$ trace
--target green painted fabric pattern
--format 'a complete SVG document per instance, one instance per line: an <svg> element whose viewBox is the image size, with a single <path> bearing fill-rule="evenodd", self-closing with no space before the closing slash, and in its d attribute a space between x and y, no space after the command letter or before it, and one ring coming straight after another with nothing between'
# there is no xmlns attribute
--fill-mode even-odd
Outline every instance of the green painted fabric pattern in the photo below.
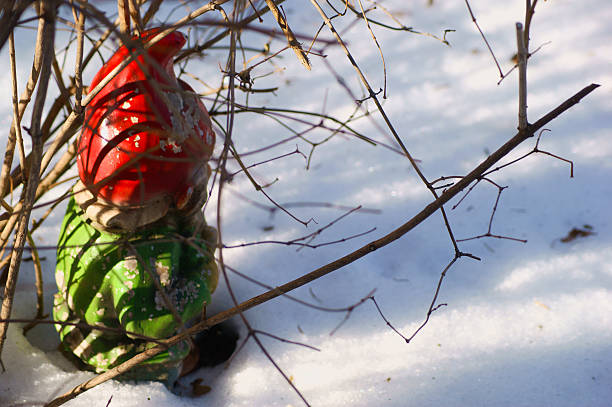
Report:
<svg viewBox="0 0 612 407"><path fill-rule="evenodd" d="M97 372L105 371L156 345L133 334L160 339L166 338L176 333L180 325L168 308L153 279L157 280L185 324L201 315L204 306L210 302L210 296L216 287L218 274L214 258L214 240L209 237L211 228L197 237L184 225L155 224L146 230L129 235L107 233L93 228L78 205L71 199L61 228L57 254L56 281L60 291L55 295L53 312L55 320L119 329L115 331L98 330L80 326L56 325L64 348ZM171 383L178 377L182 361L190 351L187 341L180 343L157 355L126 374L124 378L144 380L158 380ZM177 237L188 238L197 248Z"/></svg>

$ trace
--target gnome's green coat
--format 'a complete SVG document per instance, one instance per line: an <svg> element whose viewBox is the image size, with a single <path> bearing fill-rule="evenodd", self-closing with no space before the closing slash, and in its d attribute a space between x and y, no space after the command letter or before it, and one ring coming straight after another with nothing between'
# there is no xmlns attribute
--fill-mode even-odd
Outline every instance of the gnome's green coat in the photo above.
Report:
<svg viewBox="0 0 612 407"><path fill-rule="evenodd" d="M97 330L81 325L57 325L64 348L98 372L105 371L156 345L143 339L139 335L160 339L174 335L180 326L172 312L168 308L153 279L157 280L183 321L187 323L200 315L217 283L217 271L213 256L214 247L200 235L192 236L193 231L187 228L156 224L143 231L127 235L102 232L92 227L79 206L71 198L61 229L57 254L56 279L60 292L55 295L53 318L60 321L107 327L115 330ZM123 377L144 380L158 380L172 383L178 376L182 361L190 351L188 342L182 342L146 361ZM180 237L189 238L190 245Z"/></svg>

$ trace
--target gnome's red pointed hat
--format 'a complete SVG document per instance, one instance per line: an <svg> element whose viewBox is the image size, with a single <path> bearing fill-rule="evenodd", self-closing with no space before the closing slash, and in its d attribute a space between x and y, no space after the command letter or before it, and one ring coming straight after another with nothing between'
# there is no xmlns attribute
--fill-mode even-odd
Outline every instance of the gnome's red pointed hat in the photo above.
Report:
<svg viewBox="0 0 612 407"><path fill-rule="evenodd" d="M139 55L123 69L96 95L86 109L83 129L79 141L77 163L81 181L93 195L118 206L146 206L150 201L169 200L179 208L190 199L196 183L201 182L208 170L207 162L212 153L215 137L207 111L190 86L176 77L173 68L173 58L186 42L184 35L174 31L152 45L148 44L160 30L152 29L133 39L138 45L131 50L124 46L118 49L94 77L89 89L94 88L118 65L133 54Z"/></svg>

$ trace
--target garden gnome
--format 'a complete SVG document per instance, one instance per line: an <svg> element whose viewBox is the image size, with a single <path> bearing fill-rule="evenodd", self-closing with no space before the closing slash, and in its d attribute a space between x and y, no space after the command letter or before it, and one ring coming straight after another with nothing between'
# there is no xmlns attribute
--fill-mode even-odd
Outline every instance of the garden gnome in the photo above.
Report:
<svg viewBox="0 0 612 407"><path fill-rule="evenodd" d="M56 279L59 291L55 296L54 319L71 324L57 325L63 347L93 371L104 372L157 344L146 338L162 339L172 336L201 316L217 284L218 274L214 258L216 231L206 225L202 212L210 169L207 162L212 153L215 137L207 111L190 86L175 77L172 59L187 41L181 33L173 32L158 40L160 29L152 29L133 39L128 48L123 45L97 73L90 86L91 91L116 67L131 57L137 56L104 86L86 108L82 133L78 141L77 165L80 179L74 188L60 232L57 255ZM171 386L184 368L185 358L194 352L189 341L183 341L119 376L126 379L162 381Z"/></svg>

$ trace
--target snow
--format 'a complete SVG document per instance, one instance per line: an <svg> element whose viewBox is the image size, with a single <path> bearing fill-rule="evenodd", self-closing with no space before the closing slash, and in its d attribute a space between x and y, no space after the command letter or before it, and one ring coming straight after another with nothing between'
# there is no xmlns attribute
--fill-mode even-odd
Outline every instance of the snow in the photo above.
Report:
<svg viewBox="0 0 612 407"><path fill-rule="evenodd" d="M312 406L603 406L612 400L612 241L610 208L612 165L612 42L612 3L606 0L538 2L532 28L531 49L543 46L529 61L529 117L532 122L592 81L603 86L547 126L539 147L574 162L574 179L567 163L539 153L491 176L498 184L510 187L502 193L491 233L527 240L526 244L510 240L480 239L460 243L461 250L483 258L480 262L462 257L448 272L437 303L442 305L409 345L387 326L370 300L349 314L322 312L280 297L244 313L256 329L316 347L318 351L260 336L267 350ZM449 27L450 48L428 37L374 29L387 59L388 98L383 105L407 146L428 178L465 174L516 132L517 80L516 71L497 86L498 73L462 2L404 2L384 3L408 25L437 35ZM278 202L326 202L381 211L354 213L323 232L313 243L329 242L375 228L375 232L342 243L311 249L269 244L223 250L227 264L267 285L281 285L387 234L433 200L405 159L388 149L341 136L315 148L308 171L305 160L296 154L252 169L261 185L279 179L266 191ZM409 336L423 321L441 272L455 254L439 214L434 215L401 239L291 294L318 306L345 307L358 302L375 288L375 298L386 318L402 333ZM200 377L212 392L196 398L174 395L161 384L106 382L66 404L70 406L105 405L112 396L109 406L299 406L302 402L251 339L227 366L200 370L181 380L179 387L185 394L192 381ZM7 371L0 375L0 406L42 405L94 375L76 370L56 352L57 336L51 326L37 326L25 339L18 324L11 325L2 358ZM248 203L234 191L267 206L271 204L238 174L224 193L222 232L227 245L264 240L285 241L311 233L347 211L332 208L286 205L293 215L305 220L314 218L307 229L279 211L274 214ZM251 96L251 104L316 110L343 117L354 110L350 98L330 75L324 63L314 56L312 73L305 70L288 51L274 63L287 69L256 81L255 87L275 86L279 80L290 84L274 94ZM522 18L524 2L469 2L505 71L510 68L515 46L514 22ZM498 189L482 183L454 211L447 207L456 238L466 238L485 233ZM291 136L285 129L258 116L237 114L234 140L240 152L250 151ZM383 84L379 56L363 26L346 33L349 47L377 90ZM13 318L31 318L35 302L31 263L23 263ZM367 136L394 146L379 114L351 124ZM330 46L325 53L358 97L362 97L354 72L339 49ZM308 6L285 5L288 17L303 32L311 33L316 16ZM295 140L246 159L248 165L298 149L308 155L311 145ZM59 207L35 238L41 244L54 245L64 207ZM230 273L231 286L241 302L263 292L262 288ZM214 52L197 67L196 75L213 84L220 77ZM54 291L54 253L47 250L44 272L47 311ZM233 305L223 282L208 312L210 316ZM591 225L593 234L566 243L560 240L574 228L584 229ZM507 161L533 149L531 139L507 157ZM214 195L206 210L208 222L215 223L216 199ZM5 98L0 123L10 123L9 98ZM306 134L313 141L321 140L329 133L320 130ZM274 68L265 64L253 71L254 78ZM237 318L232 322L244 340L246 330ZM262 45L264 37L255 37L250 44ZM6 74L0 82L10 87Z"/></svg>

